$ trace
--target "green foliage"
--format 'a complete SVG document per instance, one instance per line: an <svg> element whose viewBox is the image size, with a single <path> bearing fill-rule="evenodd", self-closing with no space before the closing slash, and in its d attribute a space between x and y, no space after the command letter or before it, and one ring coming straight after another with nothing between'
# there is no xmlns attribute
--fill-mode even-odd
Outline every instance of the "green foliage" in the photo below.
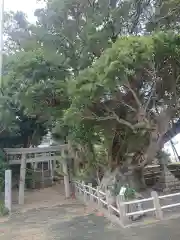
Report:
<svg viewBox="0 0 180 240"><path fill-rule="evenodd" d="M104 102L109 95L110 98L117 91L117 87L123 86L129 81L137 74L145 74L144 71L151 71L152 73L153 63L157 64L157 68L161 68L164 61L165 56L172 57L176 60L178 60L180 52L179 44L180 38L172 33L165 34L161 32L161 33L152 36L140 37L129 37L121 38L109 49L92 65L92 67L85 70L80 73L75 82L72 80L74 84L74 90L71 94L74 96L73 100L72 109L80 109L85 108L89 105L92 106L92 99L104 98ZM144 80L145 84L151 84L152 80L150 76L146 76L146 79ZM164 79L162 79L163 85L166 84L164 88L168 87L168 83L167 79L163 74ZM176 80L171 77L172 81ZM171 67L177 67L175 65ZM161 69L157 69L158 72ZM88 105L83 102L87 103L88 100ZM70 118L72 114L71 112Z"/></svg>
<svg viewBox="0 0 180 240"><path fill-rule="evenodd" d="M3 151L2 150L1 148L0 151L0 192L2 192L4 188L5 180L5 171L8 167L8 164L7 164L5 155Z"/></svg>
<svg viewBox="0 0 180 240"><path fill-rule="evenodd" d="M29 116L25 114L23 108L18 109L14 110L14 106L13 105L11 109L9 106L9 111L14 115L11 123L13 128L10 128L11 125L10 125L1 132L0 139L0 147L16 147L14 146L21 147L27 147L31 145L34 146L38 145L42 138L47 132L46 126L47 126L44 120L40 120L37 116L33 117Z"/></svg>
<svg viewBox="0 0 180 240"><path fill-rule="evenodd" d="M90 66L94 60L98 58L106 48L110 47L113 41L115 42L119 34L125 34L129 31L131 34L135 29L135 33L140 28L141 22L136 16L136 10L142 5L141 15L145 18L145 12L151 6L145 1L139 4L133 1L125 2L119 4L117 0L109 1L100 0L93 3L90 1L80 1L75 0L61 1L54 0L52 1L47 1L46 8L36 10L35 14L38 20L36 26L28 23L23 13L19 12L6 14L5 21L5 30L7 37L7 45L8 59L5 69L8 69L5 82L13 88L15 94L26 107L26 111L33 115L41 115L44 119L52 120L52 118L59 118L62 113L62 109L68 109L71 96L67 96L68 76L70 75L77 76L80 70L84 69ZM17 53L12 55L15 51Z"/></svg>
<svg viewBox="0 0 180 240"><path fill-rule="evenodd" d="M25 84L23 82L19 73L23 70L23 66L20 67L20 63L17 59L17 56L12 55L5 58L3 69L3 85L1 88L1 99L0 108L1 112L0 117L0 121L2 126L2 130L0 136L0 147L29 147L30 145L34 146L38 145L42 138L47 132L47 128L48 126L45 119L44 119L34 111L32 116L30 109L28 109L27 101L22 101L25 100L21 98L21 90L24 91ZM23 57L20 59L24 66L26 63ZM23 53L19 53L19 54L23 56ZM27 69L25 74L28 74ZM16 65L17 69L14 69Z"/></svg>
<svg viewBox="0 0 180 240"><path fill-rule="evenodd" d="M179 29L179 18L180 8L180 4L179 0L163 0L161 1L157 0L154 5L154 9L153 13L151 17L146 25L147 31L152 32L150 31L157 30L166 30L168 29L178 31Z"/></svg>
<svg viewBox="0 0 180 240"><path fill-rule="evenodd" d="M152 34L151 30L167 29L174 28L178 33L179 23L179 4L177 0L165 1L134 0L130 1L107 0L89 1L69 0L63 1L54 0L46 2L46 8L36 10L37 23L34 25L28 22L23 13L10 13L5 16L6 50L3 69L3 94L0 106L0 119L2 132L0 138L0 144L6 142L5 146L37 145L48 130L52 130L54 137L61 139L65 142L70 141L76 146L76 150L81 153L82 158L88 158L86 169L93 169L113 161L116 165L126 160L130 154L137 155L138 151L146 152L150 139L151 132L154 122L155 109L164 109L172 100L179 96L179 59L180 55L179 36L172 32ZM155 90L147 108L145 119L139 122L139 106L128 85L133 89L143 107L147 104L153 86L154 79L158 79ZM178 109L172 116L173 119L180 115ZM178 96L174 94L176 88ZM101 146L98 151L96 145ZM135 165L137 161L133 160ZM173 10L176 5L177 9Z"/></svg>
<svg viewBox="0 0 180 240"><path fill-rule="evenodd" d="M125 199L130 200L130 199L134 199L135 197L136 191L128 186L127 187L127 188L125 192Z"/></svg>
<svg viewBox="0 0 180 240"><path fill-rule="evenodd" d="M9 211L5 206L3 202L0 202L0 216L5 216L9 214Z"/></svg>
<svg viewBox="0 0 180 240"><path fill-rule="evenodd" d="M109 188L111 192L112 195L115 196L119 195L121 187L122 187L122 184L116 181L112 186L109 186Z"/></svg>
<svg viewBox="0 0 180 240"><path fill-rule="evenodd" d="M171 32L167 33L160 33L149 36L135 37L124 37L119 39L113 44L112 48L107 49L101 57L93 63L91 67L80 72L76 79L72 79L73 88L71 88L71 94L73 95L71 107L66 113L64 120L68 122L72 119L73 113L77 114L77 109L79 109L77 122L83 122L84 125L98 126L102 129L111 127L111 125L104 125L112 122L112 130L117 127L118 134L114 138L114 142L120 142L118 152L120 153L114 153L119 160L127 160L128 156L133 154L135 158L133 164L136 164L136 153L141 152L145 152L150 141L151 125L154 120L153 115L147 115L147 120L137 123L138 112L139 110L136 101L134 101L129 85L135 89L135 93L141 104L145 106L148 98L149 92L153 83L153 77L160 76L160 80L156 84L156 102L151 101L148 109L149 113L154 111L154 107L163 108L172 101L171 97L174 91L173 84L179 84L178 79L180 71L178 64L178 60L180 57L180 40L179 36ZM178 115L178 110L173 113L172 117ZM172 76L171 71L176 71L176 74ZM166 67L163 65L166 58ZM173 64L170 62L173 58ZM108 137L105 134L105 139Z"/></svg>
<svg viewBox="0 0 180 240"><path fill-rule="evenodd" d="M135 189L131 188L128 184L125 186L123 186L120 182L116 181L113 185L113 186L110 187L111 194L114 196L115 196L119 195L121 188L124 187L126 188L124 195L125 199L127 200L131 200L135 198L136 194L136 193Z"/></svg>

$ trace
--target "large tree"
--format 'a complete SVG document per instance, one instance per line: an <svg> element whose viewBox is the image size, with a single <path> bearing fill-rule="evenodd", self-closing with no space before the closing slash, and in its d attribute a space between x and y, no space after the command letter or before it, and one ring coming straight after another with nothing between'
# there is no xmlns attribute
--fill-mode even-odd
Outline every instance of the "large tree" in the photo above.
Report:
<svg viewBox="0 0 180 240"><path fill-rule="evenodd" d="M144 29L143 21L149 17L147 12L152 10L151 2L149 0L139 1L121 1L116 0L108 1L86 1L70 0L61 2L54 0L52 1L47 1L45 8L36 10L37 21L36 25L28 23L25 16L22 12L12 13L8 13L5 17L6 51L8 55L8 64L5 66L8 71L5 82L14 87L14 93L20 100L26 104L26 112L33 116L38 114L48 120L54 118L56 123L63 122L59 120L63 114L62 110L67 108L71 101L71 97L67 93L67 77L70 75L78 75L79 71L91 65L92 62L99 57L106 48L111 47L111 45L120 35L131 34L136 34Z"/></svg>
<svg viewBox="0 0 180 240"><path fill-rule="evenodd" d="M36 146L40 144L42 138L47 132L48 127L46 122L38 116L31 116L26 113L25 105L19 103L14 96L14 89L9 86L5 90L1 87L2 93L1 91L2 96L1 97L0 108L1 112L0 119L1 124L0 141L0 148L9 147L25 147Z"/></svg>
<svg viewBox="0 0 180 240"><path fill-rule="evenodd" d="M130 183L137 184L141 180L142 172L144 166L151 163L163 146L164 140L164 134L172 127L171 123L179 114L179 76L180 40L179 36L172 33L160 34L146 37L124 37L120 39L109 49L89 68L81 72L76 78L72 80L70 89L73 97L71 107L67 111L65 115L65 119L70 124L80 121L96 126L97 125L103 129L105 133L105 140L108 141L109 163L112 170L122 165L123 172L125 168L132 171L133 181Z"/></svg>
<svg viewBox="0 0 180 240"><path fill-rule="evenodd" d="M72 151L77 158L88 159L87 166L92 162L93 168L97 168L96 161L96 145L101 145L107 150L109 169L113 169L130 159L130 164L139 175L142 171L143 167L153 159L162 144L165 131L170 128L163 123L164 129L157 129L152 128L157 125L157 111L162 111L160 115L167 114L166 117L158 116L171 124L169 117L175 120L178 116L177 108L169 114L169 107L177 102L172 92L179 88L174 83L178 73L177 67L170 62L169 57L175 55L177 62L178 54L176 48L175 37L172 38L172 50L170 46L170 36L162 34L158 37L148 38L127 38L123 36L148 34L153 30L161 28L166 29L170 26L161 21L170 12L175 19L172 11L175 1L156 1L146 0L128 1L110 0L86 1L73 0L61 1L46 1L46 8L36 10L37 21L35 25L28 23L23 13L7 14L5 28L8 41L6 45L7 59L4 66L5 71L4 75L5 89L9 86L13 89L11 97L17 100L27 117L43 120L52 127L57 126L54 130L56 136L64 137L66 142L69 138L72 143ZM176 13L176 26L178 26L178 7ZM162 59L167 62L167 69L163 64ZM158 133L158 142L153 140ZM172 65L174 78L170 74ZM111 49L103 54L107 47ZM139 139L140 143L132 144ZM165 15L162 10L166 6ZM139 161L143 162L137 167ZM157 22L158 16L162 17ZM162 46L167 43L167 48ZM169 82L170 77L174 80Z"/></svg>

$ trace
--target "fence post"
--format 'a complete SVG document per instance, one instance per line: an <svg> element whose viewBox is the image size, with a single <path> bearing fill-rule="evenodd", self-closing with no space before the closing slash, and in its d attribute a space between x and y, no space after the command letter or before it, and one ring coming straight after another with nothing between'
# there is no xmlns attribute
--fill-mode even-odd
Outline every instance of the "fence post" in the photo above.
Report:
<svg viewBox="0 0 180 240"><path fill-rule="evenodd" d="M97 192L98 202L98 206L101 207L101 203L100 199L101 195L99 191L100 189L99 185L98 187L97 185Z"/></svg>
<svg viewBox="0 0 180 240"><path fill-rule="evenodd" d="M109 215L111 215L110 201L110 197L109 199L110 195L110 194L108 190L106 190L106 199L108 211Z"/></svg>
<svg viewBox="0 0 180 240"><path fill-rule="evenodd" d="M62 153L63 159L62 164L64 176L64 182L65 194L66 198L69 198L71 194L70 195L71 190L70 190L69 175L68 170L67 159L65 159L65 154L64 152Z"/></svg>
<svg viewBox="0 0 180 240"><path fill-rule="evenodd" d="M12 202L12 170L6 170L5 173L5 207L9 210L7 211L11 212Z"/></svg>
<svg viewBox="0 0 180 240"><path fill-rule="evenodd" d="M52 184L54 183L54 178L53 165L54 165L52 160L49 161L50 166L48 167L50 167L50 171Z"/></svg>
<svg viewBox="0 0 180 240"><path fill-rule="evenodd" d="M81 197L81 190L78 188L81 188L81 184L78 180L76 183L77 191L77 196L79 200Z"/></svg>
<svg viewBox="0 0 180 240"><path fill-rule="evenodd" d="M116 202L119 212L120 222L121 220L122 225L125 225L126 224L128 219L126 215L126 209L127 209L125 204L124 203L124 198L122 196L118 195L116 198Z"/></svg>
<svg viewBox="0 0 180 240"><path fill-rule="evenodd" d="M83 185L81 181L78 181L79 191L79 197L81 198L83 194L82 187Z"/></svg>
<svg viewBox="0 0 180 240"><path fill-rule="evenodd" d="M74 193L75 197L79 197L77 196L78 194L78 190L76 181L73 182L74 188Z"/></svg>
<svg viewBox="0 0 180 240"><path fill-rule="evenodd" d="M158 195L156 191L152 191L151 194L151 195L153 198L153 203L155 210L156 208L155 213L157 218L159 219L163 219L163 213L161 209L160 203Z"/></svg>
<svg viewBox="0 0 180 240"><path fill-rule="evenodd" d="M90 183L88 184L89 188L89 197L91 202L93 202L93 196L90 194L93 194L92 187L92 183Z"/></svg>
<svg viewBox="0 0 180 240"><path fill-rule="evenodd" d="M86 190L85 183L86 182L82 181L82 185L83 193L83 199L85 203L86 201L86 191L85 193Z"/></svg>

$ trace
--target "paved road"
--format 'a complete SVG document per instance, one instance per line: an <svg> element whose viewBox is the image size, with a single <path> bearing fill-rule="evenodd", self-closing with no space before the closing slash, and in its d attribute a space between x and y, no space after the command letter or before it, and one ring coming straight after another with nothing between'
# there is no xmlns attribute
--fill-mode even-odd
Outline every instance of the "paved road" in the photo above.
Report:
<svg viewBox="0 0 180 240"><path fill-rule="evenodd" d="M12 215L11 219L7 220L0 220L0 239L3 240L86 240L117 240L153 240L180 240L180 219L167 221L146 227L135 227L128 229L123 229L110 223L104 217L98 216L86 209L81 204L71 204L67 205L56 206L49 208L41 208L28 210L24 213L17 212Z"/></svg>

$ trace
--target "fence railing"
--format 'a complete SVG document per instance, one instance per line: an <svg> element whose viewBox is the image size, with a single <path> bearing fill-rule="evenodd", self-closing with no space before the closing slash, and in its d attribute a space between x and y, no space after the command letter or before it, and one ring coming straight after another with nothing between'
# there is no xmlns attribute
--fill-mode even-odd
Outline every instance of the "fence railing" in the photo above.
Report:
<svg viewBox="0 0 180 240"><path fill-rule="evenodd" d="M105 211L110 219L111 220L112 218L116 220L121 226L125 226L130 224L130 218L135 217L138 215L142 215L148 213L153 213L152 215L155 219L160 220L164 219L163 218L163 210L175 207L180 206L180 197L178 200L179 202L173 204L163 205L161 207L161 199L164 199L176 196L180 196L180 192L178 193L171 194L160 196L154 191L151 192L151 197L144 199L139 199L131 201L125 201L124 197L120 195L117 196L115 200L115 204L112 204L112 202L110 198L110 195L108 191L106 193L100 190L99 187L95 188L93 188L91 183L90 182L87 186L84 182L75 181L74 183L75 187L75 193L77 198L79 198L84 201L85 204L92 204L90 203L96 204L96 207L100 209ZM148 203L146 202L150 202L150 207L148 207L144 209L141 207L135 207L136 211L133 211L134 208L131 208L132 205L137 206L141 205L144 203Z"/></svg>

